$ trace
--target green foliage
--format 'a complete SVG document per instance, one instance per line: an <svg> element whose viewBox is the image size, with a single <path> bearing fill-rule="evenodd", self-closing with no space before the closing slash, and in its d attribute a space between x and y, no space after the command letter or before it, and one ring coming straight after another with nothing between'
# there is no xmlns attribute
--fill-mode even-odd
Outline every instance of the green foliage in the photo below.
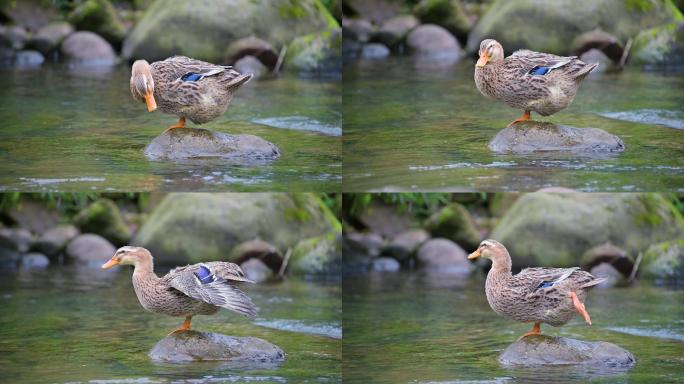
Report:
<svg viewBox="0 0 684 384"><path fill-rule="evenodd" d="M451 198L451 194L445 193L378 193L374 194L370 193L358 193L350 195L351 203L350 201L349 214L356 215L365 210L374 199L396 207L399 212L408 212L419 218L426 218L440 206L444 205L449 202Z"/></svg>
<svg viewBox="0 0 684 384"><path fill-rule="evenodd" d="M676 210L683 216L684 216L684 195L672 194L666 195L666 196L671 202Z"/></svg>

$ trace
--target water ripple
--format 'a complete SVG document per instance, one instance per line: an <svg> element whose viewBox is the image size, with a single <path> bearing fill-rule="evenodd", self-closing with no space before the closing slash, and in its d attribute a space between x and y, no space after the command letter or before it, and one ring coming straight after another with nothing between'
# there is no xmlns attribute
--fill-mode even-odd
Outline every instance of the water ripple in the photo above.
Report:
<svg viewBox="0 0 684 384"><path fill-rule="evenodd" d="M342 132L342 127L331 125L309 118L302 116L286 116L282 117L261 118L252 120L255 123L277 128L316 132L332 136L341 136Z"/></svg>
<svg viewBox="0 0 684 384"><path fill-rule="evenodd" d="M257 325L269 328L294 332L320 335L336 339L342 339L342 329L338 326L330 324L322 324L320 323L314 324L300 320L282 319L277 319L273 320L265 320L253 322Z"/></svg>
<svg viewBox="0 0 684 384"><path fill-rule="evenodd" d="M638 336L651 337L665 339L671 339L679 341L684 341L684 334L677 333L670 330L664 329L655 330L651 329L647 329L630 327L607 327L607 329L617 332Z"/></svg>
<svg viewBox="0 0 684 384"><path fill-rule="evenodd" d="M613 112L607 112L599 113L599 115L609 118L645 124L653 124L662 125L678 129L684 129L684 114L680 111L657 109L638 109L640 110Z"/></svg>

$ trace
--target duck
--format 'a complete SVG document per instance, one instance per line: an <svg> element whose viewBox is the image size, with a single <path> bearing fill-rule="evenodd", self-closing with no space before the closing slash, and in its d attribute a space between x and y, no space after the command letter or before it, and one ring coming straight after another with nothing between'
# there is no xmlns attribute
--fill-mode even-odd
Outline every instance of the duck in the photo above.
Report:
<svg viewBox="0 0 684 384"><path fill-rule="evenodd" d="M469 255L468 259L473 260L481 257L492 261L492 266L487 275L485 286L486 297L491 308L497 313L520 322L533 323L533 328L518 339L522 339L528 336L541 334L541 324L545 323L557 327L565 324L574 316L579 313L589 325L593 324L584 304L588 290L604 281L604 277L596 277L578 267L566 268L527 268L513 276L511 271L512 261L509 253L504 245L493 239L486 239L480 243L477 249Z"/></svg>
<svg viewBox="0 0 684 384"><path fill-rule="evenodd" d="M178 122L168 127L166 131L185 127L186 119L190 119L194 124L204 124L217 118L225 112L235 92L254 76L250 73L242 74L229 66L217 65L183 56L174 56L161 61L154 62L150 64L145 60L136 60L132 66L130 82L130 91L135 100L146 104L148 112L152 112L158 109L164 113L179 116Z"/></svg>
<svg viewBox="0 0 684 384"><path fill-rule="evenodd" d="M159 277L154 273L153 258L149 250L142 247L125 246L118 249L112 257L100 268L108 269L118 265L133 265L132 284L137 297L144 309L150 312L185 318L183 324L168 335L190 330L192 317L198 315L213 315L223 308L251 318L256 317L257 309L249 297L236 286L237 283L255 283L245 277L244 273L238 265L228 262L206 262L175 268L163 277Z"/></svg>
<svg viewBox="0 0 684 384"><path fill-rule="evenodd" d="M598 63L587 64L576 57L566 57L527 50L519 50L504 59L504 51L502 45L494 39L486 39L481 42L479 50L479 58L476 63L474 77L477 88L486 97L501 101L513 108L524 110L523 115L509 124L510 125L529 120L533 111L543 116L548 116L563 110L571 104L583 79L598 66Z"/></svg>

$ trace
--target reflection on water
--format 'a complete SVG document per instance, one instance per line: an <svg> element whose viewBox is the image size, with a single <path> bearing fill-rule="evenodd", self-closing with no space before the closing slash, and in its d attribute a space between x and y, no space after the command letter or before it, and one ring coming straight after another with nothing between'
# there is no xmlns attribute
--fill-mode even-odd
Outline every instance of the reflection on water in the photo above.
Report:
<svg viewBox="0 0 684 384"><path fill-rule="evenodd" d="M591 290L587 300L587 308L593 320L593 326L587 326L579 316L563 327L542 326L542 332L552 335L595 341L600 340L617 344L633 353L637 361L636 367L628 371L620 368L579 366L527 367L502 367L497 360L504 349L529 329L529 324L521 324L494 314L486 301L483 275L479 273L467 278L411 273L374 273L360 277L345 277L343 284L344 363L343 372L345 383L562 383L611 382L675 382L681 378L684 347L683 341L664 336L684 334L683 310L684 292L651 287L645 282L633 287L621 289ZM635 328L647 331L640 336L613 331L614 328Z"/></svg>
<svg viewBox="0 0 684 384"><path fill-rule="evenodd" d="M150 161L143 154L144 146L177 120L175 116L147 112L144 105L135 102L129 94L129 67L85 69L45 64L42 69L24 70L0 69L0 118L4 124L0 132L0 190L42 191L47 190L67 190L71 191L96 190L136 191L153 190L205 190L338 191L341 177L341 85L339 81L301 79L286 76L269 80L253 81L239 90L225 114L202 127L230 134L255 134L279 146L282 156L274 163L245 165L203 160L182 162Z"/></svg>
<svg viewBox="0 0 684 384"><path fill-rule="evenodd" d="M224 310L213 316L198 316L193 319L193 329L231 335L259 337L278 345L287 353L287 360L279 366L234 366L219 362L203 362L176 364L152 363L147 354L154 344L179 325L182 319L149 313L140 307L131 284L131 269L125 268L115 271L73 267L57 267L36 271L4 272L0 276L0 374L3 382L48 382L146 383L249 382L272 383L295 382L341 382L341 341L336 338L309 332L307 325L315 324L327 329L340 327L341 301L339 283L316 283L291 280L280 283L251 285L244 288L261 310L255 322ZM257 324L257 322L285 321L292 325L286 330L271 329Z"/></svg>
<svg viewBox="0 0 684 384"><path fill-rule="evenodd" d="M387 60L350 62L344 68L343 106L345 163L343 189L347 191L450 190L498 191L513 190L530 191L545 187L560 186L589 191L684 191L684 132L680 128L684 126L684 77L675 74L633 72L604 73L588 79L582 84L575 100L569 108L549 117L534 115L534 119L578 127L594 127L603 129L622 138L626 146L625 153L608 155L553 153L519 155L495 154L488 149L489 141L511 121L519 116L521 112L481 95L473 83L473 61L466 60L452 67L425 69L406 57L394 57Z"/></svg>

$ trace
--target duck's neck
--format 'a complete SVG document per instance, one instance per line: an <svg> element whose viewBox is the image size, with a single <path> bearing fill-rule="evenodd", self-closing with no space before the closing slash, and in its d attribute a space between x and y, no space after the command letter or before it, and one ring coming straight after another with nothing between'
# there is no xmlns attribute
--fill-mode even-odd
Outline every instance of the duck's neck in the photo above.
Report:
<svg viewBox="0 0 684 384"><path fill-rule="evenodd" d="M488 275L492 275L492 274L500 276L511 276L512 262L510 256L506 250L502 252L493 256L492 259L492 267Z"/></svg>
<svg viewBox="0 0 684 384"><path fill-rule="evenodd" d="M158 278L153 270L153 262L151 257L149 258L140 258L136 263L134 267L133 278L135 280L141 280L154 279Z"/></svg>

